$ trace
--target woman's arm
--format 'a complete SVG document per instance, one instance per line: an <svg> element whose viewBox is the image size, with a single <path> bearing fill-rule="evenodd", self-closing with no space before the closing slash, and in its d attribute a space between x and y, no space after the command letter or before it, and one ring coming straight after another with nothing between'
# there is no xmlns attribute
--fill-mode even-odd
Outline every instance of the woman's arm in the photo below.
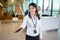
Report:
<svg viewBox="0 0 60 40"><path fill-rule="evenodd" d="M40 18L40 28L39 26L40 30L40 40L44 39L42 37L42 20Z"/></svg>
<svg viewBox="0 0 60 40"><path fill-rule="evenodd" d="M22 28L22 27L18 29L14 32L16 33L22 30L24 28Z"/></svg>
<svg viewBox="0 0 60 40"><path fill-rule="evenodd" d="M42 40L42 31L40 31L40 40Z"/></svg>
<svg viewBox="0 0 60 40"><path fill-rule="evenodd" d="M24 29L25 29L25 28L27 24L27 16L25 16L22 23L19 28L20 29L18 29L14 32L16 33Z"/></svg>

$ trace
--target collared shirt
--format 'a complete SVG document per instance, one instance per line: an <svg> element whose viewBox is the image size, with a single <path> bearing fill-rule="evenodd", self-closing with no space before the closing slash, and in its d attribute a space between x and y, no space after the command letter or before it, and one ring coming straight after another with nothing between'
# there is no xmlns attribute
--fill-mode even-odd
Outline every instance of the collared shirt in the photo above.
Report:
<svg viewBox="0 0 60 40"><path fill-rule="evenodd" d="M35 24L36 20L33 19L34 18L30 19L32 18L29 18L29 15L26 15L24 18L22 23L20 27L23 27L21 28L25 29L27 25L27 29L26 34L30 36L36 36L40 34L40 38L42 38L42 28L41 23L41 19L39 20L36 16L37 22L36 27L37 34L36 32L34 35L34 27L33 23L34 22ZM32 23L32 19L34 20L33 21Z"/></svg>

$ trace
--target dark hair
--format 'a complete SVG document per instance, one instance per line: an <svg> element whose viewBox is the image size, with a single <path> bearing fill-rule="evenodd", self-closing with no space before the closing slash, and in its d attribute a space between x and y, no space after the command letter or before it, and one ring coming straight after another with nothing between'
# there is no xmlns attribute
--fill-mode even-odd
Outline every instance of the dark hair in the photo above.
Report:
<svg viewBox="0 0 60 40"><path fill-rule="evenodd" d="M37 6L35 3L30 3L29 5L29 9L31 5L32 6L36 8L36 15L40 21L40 17L38 13ZM29 13L29 18L31 18L30 11Z"/></svg>

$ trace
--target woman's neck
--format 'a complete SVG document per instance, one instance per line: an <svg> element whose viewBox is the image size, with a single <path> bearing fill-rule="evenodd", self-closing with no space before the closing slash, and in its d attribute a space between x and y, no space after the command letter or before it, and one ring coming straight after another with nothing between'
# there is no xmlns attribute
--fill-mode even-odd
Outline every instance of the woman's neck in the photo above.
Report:
<svg viewBox="0 0 60 40"><path fill-rule="evenodd" d="M34 20L36 15L36 14L34 13L35 14L31 14L31 16Z"/></svg>

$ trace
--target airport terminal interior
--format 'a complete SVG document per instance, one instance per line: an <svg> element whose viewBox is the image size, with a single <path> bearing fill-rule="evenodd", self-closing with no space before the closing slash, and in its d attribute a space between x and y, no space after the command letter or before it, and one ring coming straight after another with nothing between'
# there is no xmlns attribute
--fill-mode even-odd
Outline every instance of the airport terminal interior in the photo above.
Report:
<svg viewBox="0 0 60 40"><path fill-rule="evenodd" d="M25 28L22 32L14 33L19 27L22 23L23 21L24 16L25 16L26 11L27 9L29 13L29 4L32 3L32 2L37 4L37 7L40 6L41 17L42 23L42 36L43 34L42 38L44 38L41 40L60 40L60 0L0 0L0 40L25 40L25 34L26 30Z"/></svg>

